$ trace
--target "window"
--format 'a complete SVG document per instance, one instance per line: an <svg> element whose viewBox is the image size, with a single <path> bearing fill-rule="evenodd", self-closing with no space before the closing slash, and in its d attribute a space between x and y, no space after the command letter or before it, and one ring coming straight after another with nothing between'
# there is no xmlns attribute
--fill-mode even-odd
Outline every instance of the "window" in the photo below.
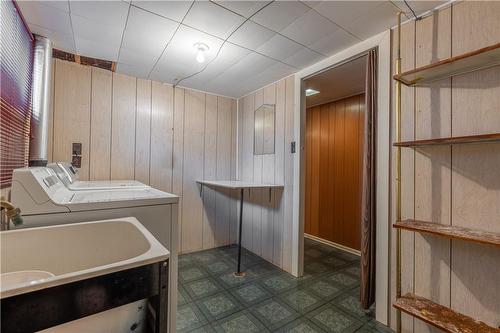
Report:
<svg viewBox="0 0 500 333"><path fill-rule="evenodd" d="M11 1L0 1L0 96L0 184L0 188L10 187L13 169L27 166L28 161L31 102L31 91L33 60L33 37L25 24L15 3Z"/></svg>

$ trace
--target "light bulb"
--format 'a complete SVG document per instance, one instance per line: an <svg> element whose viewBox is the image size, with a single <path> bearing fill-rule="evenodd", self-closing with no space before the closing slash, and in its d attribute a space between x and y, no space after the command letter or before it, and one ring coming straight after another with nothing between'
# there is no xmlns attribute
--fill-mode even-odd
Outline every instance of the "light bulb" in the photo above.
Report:
<svg viewBox="0 0 500 333"><path fill-rule="evenodd" d="M198 63L202 63L206 60L205 59L204 51L200 49L199 48L197 54L196 59Z"/></svg>
<svg viewBox="0 0 500 333"><path fill-rule="evenodd" d="M205 62L205 52L209 50L209 46L203 43L199 42L197 44L196 42L193 46L196 50L197 53L196 58L196 59L198 63L202 63Z"/></svg>

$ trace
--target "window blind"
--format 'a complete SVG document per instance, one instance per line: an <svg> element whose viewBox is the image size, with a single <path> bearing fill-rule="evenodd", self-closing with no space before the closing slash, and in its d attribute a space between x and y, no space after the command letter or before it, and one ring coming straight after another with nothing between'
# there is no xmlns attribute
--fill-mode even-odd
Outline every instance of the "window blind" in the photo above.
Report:
<svg viewBox="0 0 500 333"><path fill-rule="evenodd" d="M27 166L29 150L29 140L31 105L31 93L33 58L33 37L24 22L15 2L11 1L0 1L0 107L1 111L0 116L0 188L10 187L13 169Z"/></svg>

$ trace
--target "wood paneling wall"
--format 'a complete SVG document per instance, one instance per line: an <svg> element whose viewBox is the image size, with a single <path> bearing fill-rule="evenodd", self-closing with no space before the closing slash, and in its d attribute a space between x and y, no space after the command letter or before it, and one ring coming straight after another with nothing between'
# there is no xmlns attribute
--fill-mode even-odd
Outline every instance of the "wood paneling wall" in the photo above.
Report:
<svg viewBox="0 0 500 333"><path fill-rule="evenodd" d="M243 239L242 243L244 247L285 270L291 273L292 263L292 205L293 183L293 155L290 149L290 145L293 140L294 84L294 77L292 76L274 83L238 100L238 158L239 172L238 179L246 181L277 183L284 184L284 190L275 191L261 190L244 191L243 224ZM268 104L275 104L275 154L254 155L254 113L263 103Z"/></svg>
<svg viewBox="0 0 500 333"><path fill-rule="evenodd" d="M402 218L413 218L495 232L500 232L500 143L476 145L460 145L452 147L432 147L415 150L403 149L402 162ZM402 237L403 293L413 292L496 327L500 326L500 249L434 237L404 231ZM491 68L435 82L427 87L402 87L402 140L409 140L500 132L500 66ZM405 24L402 29L402 71L431 63L500 42L500 2L454 2L454 4L418 21ZM403 314L403 332L433 332L437 331L426 324ZM392 258L392 301L395 296L395 255ZM395 327L395 312L391 313L391 326ZM393 232L392 248L395 253L395 232ZM393 181L395 178L395 160L393 159ZM393 59L396 44L393 33ZM394 213L396 200L392 201ZM393 185L393 198L396 190Z"/></svg>
<svg viewBox="0 0 500 333"><path fill-rule="evenodd" d="M232 193L216 193L206 190L201 198L199 188L194 181L198 179L236 179L236 130L237 119L236 100L182 88L174 88L170 85L114 73L105 70L56 59L53 63L54 71L53 79L54 87L50 120L49 161L71 161L71 143L81 141L83 148L82 167L79 171L81 180L136 179L159 189L182 196L179 211L179 251L188 252L234 243L236 238L236 196Z"/></svg>
<svg viewBox="0 0 500 333"><path fill-rule="evenodd" d="M362 160L364 125L364 94L312 107L306 110L306 178L305 185L306 189L305 202L305 233L351 248L356 250L360 250L361 233L360 228L361 204Z"/></svg>

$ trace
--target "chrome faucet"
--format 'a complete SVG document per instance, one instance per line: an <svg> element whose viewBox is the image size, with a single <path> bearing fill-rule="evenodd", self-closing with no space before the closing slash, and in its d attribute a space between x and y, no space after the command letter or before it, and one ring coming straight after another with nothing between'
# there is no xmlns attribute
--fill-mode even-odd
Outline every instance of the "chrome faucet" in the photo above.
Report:
<svg viewBox="0 0 500 333"><path fill-rule="evenodd" d="M5 214L6 218L2 216L0 229L3 231L5 230L9 230L10 228L10 222L11 220L14 225L20 225L24 222L23 221L21 214L21 210L13 205L2 197L0 201L0 210L5 210Z"/></svg>

